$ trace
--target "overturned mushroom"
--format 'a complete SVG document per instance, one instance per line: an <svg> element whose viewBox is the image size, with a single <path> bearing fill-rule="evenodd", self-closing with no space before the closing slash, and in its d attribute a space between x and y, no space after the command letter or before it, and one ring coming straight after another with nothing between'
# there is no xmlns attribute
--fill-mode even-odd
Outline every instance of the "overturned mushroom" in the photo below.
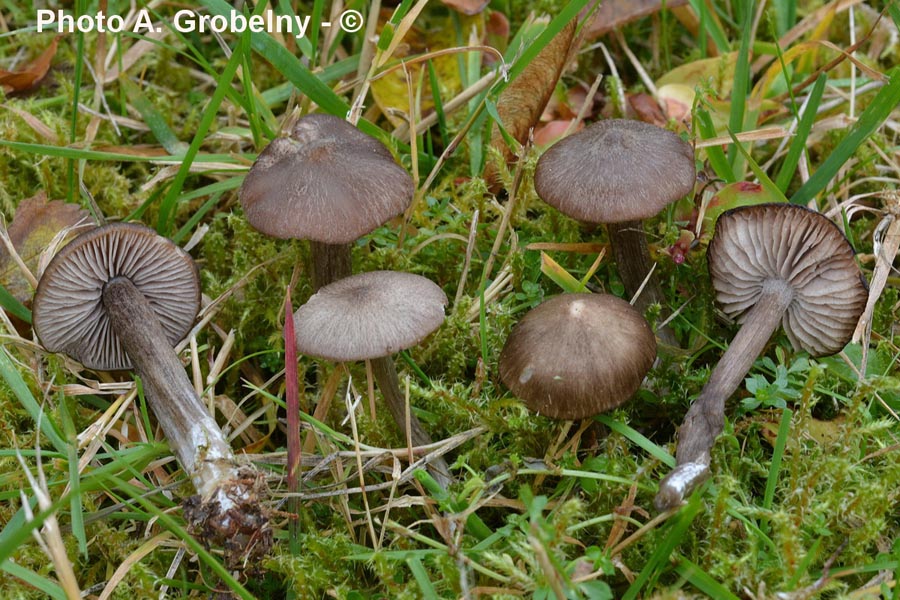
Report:
<svg viewBox="0 0 900 600"><path fill-rule="evenodd" d="M245 555L260 556L271 546L271 535L265 510L256 494L257 474L250 468L239 468L229 442L197 396L172 346L189 332L199 308L200 292L197 268L188 254L147 227L131 224L111 224L81 235L62 249L49 264L41 277L33 302L33 324L40 341L49 351L65 353L92 370L134 369L141 377L144 394L172 449L197 491L197 496L186 501L186 516L199 536L206 542L225 547L229 561L236 565Z"/></svg>
<svg viewBox="0 0 900 600"><path fill-rule="evenodd" d="M289 137L276 138L262 151L243 182L240 192L240 199L247 219L254 228L272 237L310 240L313 267L312 272L314 290L351 274L350 244L404 211L411 203L414 189L411 177L393 158L389 151L382 143L339 118L328 114L310 114L298 120Z"/></svg>
<svg viewBox="0 0 900 600"><path fill-rule="evenodd" d="M694 155L691 146L673 133L653 125L633 120L612 119L597 122L580 132L559 141L544 153L538 161L534 178L535 190L542 199L568 216L585 222L607 224L611 246L627 295L634 296L650 273L652 265L642 221L656 215L669 204L691 192L695 179ZM654 274L635 303L642 313L652 304L666 304L658 278ZM674 334L669 330L663 329L658 332L666 343L675 344Z"/></svg>
<svg viewBox="0 0 900 600"><path fill-rule="evenodd" d="M656 357L656 340L650 327L642 315L627 302L614 296L603 294L563 294L541 304L529 312L513 329L505 344L500 357L500 375L503 382L535 412L557 419L576 419L585 418L610 410L623 403L636 392Z"/></svg>
<svg viewBox="0 0 900 600"><path fill-rule="evenodd" d="M405 402L391 355L418 343L443 323L447 298L438 286L426 278L408 273L389 271L374 271L347 277L323 287L294 313L297 350L307 355L339 362L367 360L394 420L407 435ZM421 446L433 442L414 414L410 414L409 438L414 446ZM447 464L441 459L435 462L435 477L444 488L449 481Z"/></svg>
<svg viewBox="0 0 900 600"><path fill-rule="evenodd" d="M840 351L849 341L866 302L867 286L854 257L854 251L839 229L823 215L799 206L787 204L765 204L734 209L720 215L707 255L710 273L717 298L725 313L737 320L742 326L712 373L709 380L689 410L679 431L676 468L662 480L654 505L660 510L676 507L709 474L710 452L716 437L724 427L724 401L734 393L773 333L781 324L795 349L808 351L812 356L830 355Z"/></svg>

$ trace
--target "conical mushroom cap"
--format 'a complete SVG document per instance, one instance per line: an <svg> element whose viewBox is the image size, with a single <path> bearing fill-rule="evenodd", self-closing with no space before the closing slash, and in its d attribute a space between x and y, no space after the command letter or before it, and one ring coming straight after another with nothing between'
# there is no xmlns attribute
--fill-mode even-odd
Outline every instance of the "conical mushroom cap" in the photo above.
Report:
<svg viewBox="0 0 900 600"><path fill-rule="evenodd" d="M441 289L428 279L414 274L390 271L374 271L348 277L323 287L294 313L297 350L305 354L338 362L363 360L384 357L415 345L443 323L447 298Z"/></svg>
<svg viewBox="0 0 900 600"><path fill-rule="evenodd" d="M652 218L670 203L690 193L695 182L695 165L692 147L674 133L650 124L633 120L611 119L595 123L580 132L560 140L545 152L538 161L534 182L537 193L546 202L572 218L591 223L615 223Z"/></svg>
<svg viewBox="0 0 900 600"><path fill-rule="evenodd" d="M51 260L40 279L33 303L33 326L44 347L51 352L62 352L79 361L87 368L99 370L131 369L131 363L110 323L103 305L102 294L105 284L115 277L127 277L145 297L163 329L168 340L173 346L189 332L199 309L200 287L196 265L188 254L172 242L146 227L133 224L117 223L104 226L80 235L67 245Z"/></svg>
<svg viewBox="0 0 900 600"><path fill-rule="evenodd" d="M782 326L795 349L804 349L814 356L830 355L840 351L849 341L867 301L867 285L854 258L854 250L835 224L819 213L792 204L764 204L733 209L720 215L707 255L710 273L719 303L725 313L741 322L744 314L756 303L767 280L778 279L788 282L793 292L793 299L784 314Z"/></svg>
<svg viewBox="0 0 900 600"><path fill-rule="evenodd" d="M512 330L501 353L499 364L501 380L533 411L556 419L576 419L589 417L619 406L637 391L656 356L655 336L644 318L628 303L614 296L603 294L563 294L541 304L529 312Z"/></svg>
<svg viewBox="0 0 900 600"><path fill-rule="evenodd" d="M410 205L414 190L410 175L395 162L388 149L377 140L363 133L342 119L326 114L312 114L299 119L290 136L273 140L261 153L245 178L240 191L240 199L247 219L254 228L272 237L306 239L331 244L349 243L370 232L402 212Z"/></svg>

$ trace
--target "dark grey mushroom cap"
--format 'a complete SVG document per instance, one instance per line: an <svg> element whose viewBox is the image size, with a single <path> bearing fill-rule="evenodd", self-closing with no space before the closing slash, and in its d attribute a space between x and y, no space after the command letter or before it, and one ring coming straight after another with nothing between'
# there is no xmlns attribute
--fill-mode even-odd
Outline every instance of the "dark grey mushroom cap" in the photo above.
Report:
<svg viewBox="0 0 900 600"><path fill-rule="evenodd" d="M603 294L563 294L545 302L529 312L512 330L501 353L499 364L501 380L535 412L557 419L576 419L589 417L621 405L637 391L656 357L656 339L645 319L627 302L614 296Z"/></svg>
<svg viewBox="0 0 900 600"><path fill-rule="evenodd" d="M634 120L610 119L595 123L580 132L559 141L546 151L539 160L535 171L534 182L537 193L546 202L572 218L591 223L614 223L651 218L672 202L690 193L695 183L694 155L691 146L674 133L650 124Z"/></svg>
<svg viewBox="0 0 900 600"><path fill-rule="evenodd" d="M51 352L62 352L79 361L87 368L99 370L131 369L131 363L111 326L103 305L102 294L105 284L115 277L127 277L146 298L170 342L173 346L188 333L200 308L200 289L197 267L189 255L172 242L146 227L133 224L118 223L104 226L80 235L67 245L50 261L39 282L33 302L33 326L43 346Z"/></svg>
<svg viewBox="0 0 900 600"><path fill-rule="evenodd" d="M390 152L382 143L343 120L328 114L312 114L299 119L290 136L273 140L261 153L245 178L240 191L240 199L247 219L254 228L272 237L306 239L331 244L349 243L370 232L404 211L411 204L414 188L410 175L395 162Z"/></svg>
<svg viewBox="0 0 900 600"><path fill-rule="evenodd" d="M725 313L741 322L744 314L755 304L768 280L779 279L789 283L794 297L782 318L782 326L795 349L804 349L814 356L830 355L840 351L849 341L867 301L867 284L854 258L854 250L835 224L819 213L792 204L765 204L737 208L723 213L718 219L714 236L708 249L708 264L717 299Z"/></svg>
<svg viewBox="0 0 900 600"><path fill-rule="evenodd" d="M428 279L414 274L390 271L374 271L348 277L323 287L294 313L297 350L307 355L340 362L363 360L384 357L415 345L443 323L447 297L439 287Z"/></svg>

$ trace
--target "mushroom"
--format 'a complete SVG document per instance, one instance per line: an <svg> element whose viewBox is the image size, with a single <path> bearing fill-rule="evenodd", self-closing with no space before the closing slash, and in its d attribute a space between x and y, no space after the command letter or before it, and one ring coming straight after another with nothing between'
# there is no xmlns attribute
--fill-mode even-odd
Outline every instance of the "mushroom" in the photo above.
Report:
<svg viewBox="0 0 900 600"><path fill-rule="evenodd" d="M121 223L106 225L76 237L50 261L39 282L33 304L33 326L46 350L65 353L90 369L109 371L133 368L142 379L144 394L174 453L194 485L197 495L185 503L186 517L205 542L223 546L234 565L247 554L262 556L272 543L265 509L260 505L255 489L258 477L253 469L239 468L229 442L197 396L172 346L189 332L200 306L200 289L197 268L190 256L170 241L143 226Z"/></svg>
<svg viewBox="0 0 900 600"><path fill-rule="evenodd" d="M395 162L390 152L382 143L339 118L328 114L310 114L298 120L289 137L276 138L261 153L245 178L240 191L240 199L247 219L254 228L272 237L308 239L311 245L313 285L315 289L352 274L350 244L404 211L412 201L414 187L410 175Z"/></svg>
<svg viewBox="0 0 900 600"><path fill-rule="evenodd" d="M626 301L607 294L577 293L557 296L533 309L514 327L502 350L499 363L501 380L534 411L555 419L578 419L592 416L619 406L636 392L656 358L656 339L650 327L641 314Z"/></svg>
<svg viewBox="0 0 900 600"><path fill-rule="evenodd" d="M633 120L612 119L597 122L583 130L556 143L541 156L537 164L534 177L535 190L542 199L568 216L589 223L607 223L611 247L627 294L633 298L647 278L652 266L642 220L655 216L670 203L690 193L695 183L694 153L691 146L674 133L650 124ZM658 278L652 275L635 303L643 314L651 304L665 305L665 301ZM676 343L672 331L664 327L659 333L664 342L672 345Z"/></svg>
<svg viewBox="0 0 900 600"><path fill-rule="evenodd" d="M408 273L389 271L374 271L351 276L332 283L322 288L294 313L295 333L298 351L311 356L337 362L367 361L394 420L415 447L430 444L432 440L414 414L409 414L410 428L407 433L405 402L391 355L415 345L443 323L447 297L437 285L424 277ZM435 463L436 479L446 488L449 470L444 460Z"/></svg>
<svg viewBox="0 0 900 600"><path fill-rule="evenodd" d="M709 475L710 453L715 439L724 427L724 401L735 392L780 323L795 350L807 350L813 357L835 354L848 343L867 300L867 285L854 256L854 250L836 225L819 213L792 204L763 204L737 208L723 213L719 218L707 253L709 270L718 301L725 313L739 322L741 327L688 412L679 431L676 468L662 480L654 505L660 510L675 507Z"/></svg>

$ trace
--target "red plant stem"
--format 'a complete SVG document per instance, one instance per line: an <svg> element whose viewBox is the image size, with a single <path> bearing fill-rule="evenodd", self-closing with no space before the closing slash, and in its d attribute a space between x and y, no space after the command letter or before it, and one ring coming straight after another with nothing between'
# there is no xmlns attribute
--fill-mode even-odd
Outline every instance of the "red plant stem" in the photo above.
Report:
<svg viewBox="0 0 900 600"><path fill-rule="evenodd" d="M297 356L290 288L286 290L285 305L285 321L284 330L285 352L285 397L287 417L287 478L288 492L295 495L299 490L299 471L301 459L301 452L299 412L299 386L297 374ZM289 501L290 512L295 514L299 504L296 497L292 496ZM294 537L293 532L296 519L292 519L292 540Z"/></svg>

